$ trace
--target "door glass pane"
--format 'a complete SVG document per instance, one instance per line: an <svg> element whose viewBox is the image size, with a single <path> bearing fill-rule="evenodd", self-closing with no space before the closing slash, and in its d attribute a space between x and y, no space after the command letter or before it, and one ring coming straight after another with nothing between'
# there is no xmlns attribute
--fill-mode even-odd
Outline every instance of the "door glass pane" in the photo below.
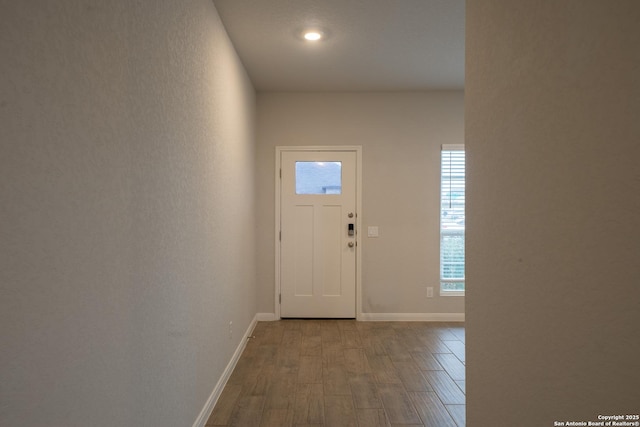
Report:
<svg viewBox="0 0 640 427"><path fill-rule="evenodd" d="M309 162L297 161L296 166L295 178L296 186L296 194L341 194L341 162Z"/></svg>

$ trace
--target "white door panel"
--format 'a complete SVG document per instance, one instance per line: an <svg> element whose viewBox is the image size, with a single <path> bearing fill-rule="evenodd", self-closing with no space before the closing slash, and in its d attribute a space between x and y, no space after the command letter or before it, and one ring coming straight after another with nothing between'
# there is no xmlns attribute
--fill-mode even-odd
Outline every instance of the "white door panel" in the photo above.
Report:
<svg viewBox="0 0 640 427"><path fill-rule="evenodd" d="M280 251L280 267L281 317L335 317L354 318L356 311L356 235L349 235L349 224L356 224L356 153L352 151L282 151L281 156L281 197L280 220L281 234Z"/></svg>

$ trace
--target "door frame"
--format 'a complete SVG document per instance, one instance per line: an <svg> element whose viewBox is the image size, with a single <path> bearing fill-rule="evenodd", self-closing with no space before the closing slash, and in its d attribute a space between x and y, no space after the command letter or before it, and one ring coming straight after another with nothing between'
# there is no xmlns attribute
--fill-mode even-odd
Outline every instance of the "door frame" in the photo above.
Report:
<svg viewBox="0 0 640 427"><path fill-rule="evenodd" d="M362 232L361 222L362 214L362 146L276 146L275 155L275 171L274 175L275 187L275 231L274 235L275 247L275 290L274 295L275 319L281 319L280 293L281 293L281 277L280 273L281 265L281 243L280 239L281 219L281 188L280 184L281 166L281 153L287 151L330 151L355 152L356 156L356 238L357 245L356 256L356 287L355 291L356 311L356 319L360 320L362 312L361 307L361 276Z"/></svg>

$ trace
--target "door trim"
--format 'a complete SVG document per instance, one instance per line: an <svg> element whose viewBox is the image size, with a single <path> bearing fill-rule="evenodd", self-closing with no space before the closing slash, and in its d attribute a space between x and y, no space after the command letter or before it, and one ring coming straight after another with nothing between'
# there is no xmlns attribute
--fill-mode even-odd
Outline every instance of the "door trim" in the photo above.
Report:
<svg viewBox="0 0 640 427"><path fill-rule="evenodd" d="M362 212L362 146L276 146L275 155L275 171L274 175L275 187L275 231L274 235L275 247L275 290L274 295L275 319L281 319L280 294L280 279L281 258L280 254L281 248L280 235L281 213L281 192L280 183L281 153L287 151L347 151L356 153L356 210L357 214L356 221L357 238L356 265L356 319L360 320L362 316L361 287L361 271L362 237L363 237L361 224Z"/></svg>

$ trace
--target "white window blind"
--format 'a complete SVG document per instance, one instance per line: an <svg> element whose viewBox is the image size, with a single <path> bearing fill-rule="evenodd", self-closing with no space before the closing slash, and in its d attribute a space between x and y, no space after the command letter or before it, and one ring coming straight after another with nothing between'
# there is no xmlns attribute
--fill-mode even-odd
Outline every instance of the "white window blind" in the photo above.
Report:
<svg viewBox="0 0 640 427"><path fill-rule="evenodd" d="M464 293L465 285L465 158L464 145L443 145L441 153L441 199L440 222L440 285L441 295L460 295Z"/></svg>

